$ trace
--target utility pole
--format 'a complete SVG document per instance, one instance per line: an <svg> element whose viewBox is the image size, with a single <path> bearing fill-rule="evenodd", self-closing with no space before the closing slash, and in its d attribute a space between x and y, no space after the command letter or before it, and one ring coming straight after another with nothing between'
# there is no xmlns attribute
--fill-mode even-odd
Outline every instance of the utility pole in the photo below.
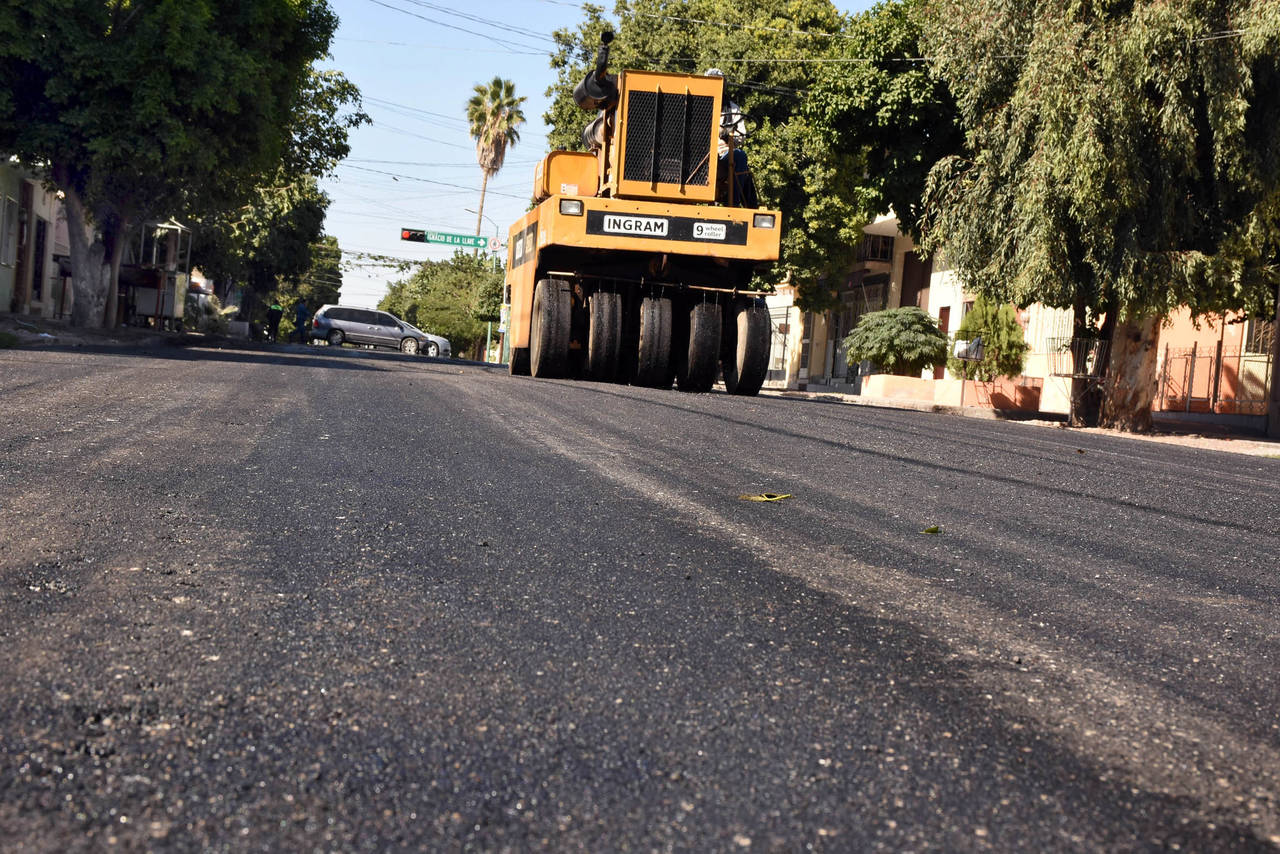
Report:
<svg viewBox="0 0 1280 854"><path fill-rule="evenodd" d="M495 242L500 241L500 229L497 223L488 215L472 209L463 209L468 212L474 213L488 221L494 226L495 232L494 238ZM489 355L491 346L492 334L492 321L487 321L486 328L485 363L489 362ZM498 263L497 252L492 252L491 256L493 263L493 271L496 275L498 271ZM504 298L503 302L505 303L505 286L504 289Z"/></svg>
<svg viewBox="0 0 1280 854"><path fill-rule="evenodd" d="M1272 347L1270 377L1270 390L1268 412L1268 437L1280 439L1280 283L1275 288L1275 319L1272 325Z"/></svg>

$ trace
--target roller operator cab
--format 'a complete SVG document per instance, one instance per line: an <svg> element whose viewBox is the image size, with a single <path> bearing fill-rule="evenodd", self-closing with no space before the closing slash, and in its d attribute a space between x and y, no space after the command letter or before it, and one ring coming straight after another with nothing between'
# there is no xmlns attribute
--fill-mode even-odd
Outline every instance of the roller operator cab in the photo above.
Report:
<svg viewBox="0 0 1280 854"><path fill-rule="evenodd" d="M723 77L631 71L607 74L609 33L605 34L596 65L574 92L578 106L599 112L583 133L588 152L553 151L536 167L532 209L510 228L507 276L510 298L511 373L543 377L574 377L707 392L721 375L729 393L755 395L762 386L768 367L771 323L760 291L750 289L754 270L778 258L780 213L759 208L744 152L736 146L743 138L741 112L725 99Z"/></svg>

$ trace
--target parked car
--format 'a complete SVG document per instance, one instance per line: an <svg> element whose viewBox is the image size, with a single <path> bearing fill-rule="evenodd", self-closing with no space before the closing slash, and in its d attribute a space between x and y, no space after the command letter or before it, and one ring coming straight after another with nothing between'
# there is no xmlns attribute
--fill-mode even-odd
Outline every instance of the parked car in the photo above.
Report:
<svg viewBox="0 0 1280 854"><path fill-rule="evenodd" d="M310 330L310 339L326 340L330 345L340 346L344 343L397 349L408 354L423 354L434 357L449 357L452 351L447 339L426 333L386 312L354 307L327 305L320 308L313 317Z"/></svg>
<svg viewBox="0 0 1280 854"><path fill-rule="evenodd" d="M451 357L451 346L448 340L440 336L424 332L406 321L402 321L405 327L412 332L426 340L420 344L420 351L427 356L449 358Z"/></svg>

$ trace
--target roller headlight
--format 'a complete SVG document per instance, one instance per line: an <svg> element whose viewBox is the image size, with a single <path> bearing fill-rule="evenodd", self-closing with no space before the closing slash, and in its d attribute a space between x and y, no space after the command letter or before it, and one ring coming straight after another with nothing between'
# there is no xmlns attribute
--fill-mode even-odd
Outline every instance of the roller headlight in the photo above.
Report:
<svg viewBox="0 0 1280 854"><path fill-rule="evenodd" d="M564 215L579 216L583 215L583 202L578 199L561 199L559 203L559 212Z"/></svg>
<svg viewBox="0 0 1280 854"><path fill-rule="evenodd" d="M766 229L771 229L775 227L775 215L771 214L764 214L758 213L754 215L753 224L755 228Z"/></svg>

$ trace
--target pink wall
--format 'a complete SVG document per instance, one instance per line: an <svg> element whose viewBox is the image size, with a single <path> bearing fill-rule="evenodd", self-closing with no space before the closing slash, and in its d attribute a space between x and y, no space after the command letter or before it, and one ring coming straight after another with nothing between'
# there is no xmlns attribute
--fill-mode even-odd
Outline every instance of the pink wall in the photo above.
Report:
<svg viewBox="0 0 1280 854"><path fill-rule="evenodd" d="M960 406L962 398L962 381L953 379L938 380L880 374L863 377L862 392L863 396L902 400L912 400L946 406ZM1003 378L987 383L970 380L963 382L963 406L976 407L1034 412L1039 410L1043 379L1022 377L1015 381Z"/></svg>

